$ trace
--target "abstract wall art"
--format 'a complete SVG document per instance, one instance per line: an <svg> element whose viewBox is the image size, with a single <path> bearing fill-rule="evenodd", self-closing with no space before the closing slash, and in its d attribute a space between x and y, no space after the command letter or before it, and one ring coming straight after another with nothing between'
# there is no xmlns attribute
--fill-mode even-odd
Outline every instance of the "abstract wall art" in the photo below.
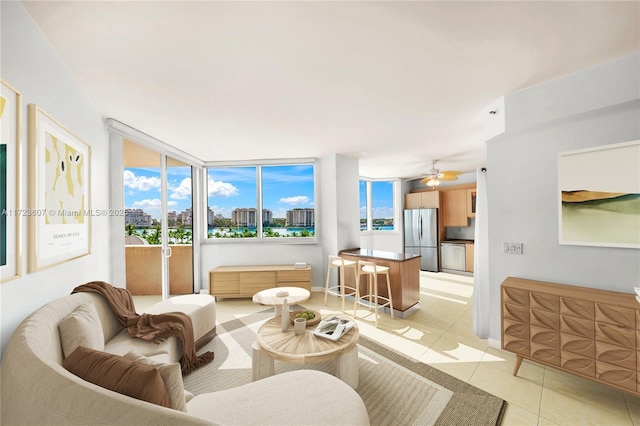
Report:
<svg viewBox="0 0 640 426"><path fill-rule="evenodd" d="M91 150L89 146L35 104L29 104L30 187L29 192L30 215L29 219L30 241L29 270L35 271L89 254L91 250L90 168Z"/></svg>
<svg viewBox="0 0 640 426"><path fill-rule="evenodd" d="M568 152L559 153L558 160L559 244L631 248L640 248L640 140L621 143Z"/></svg>
<svg viewBox="0 0 640 426"><path fill-rule="evenodd" d="M21 135L21 94L8 84L0 79L0 216L0 282L5 282L21 276L22 257L20 240L22 217L23 212L20 208L20 171Z"/></svg>

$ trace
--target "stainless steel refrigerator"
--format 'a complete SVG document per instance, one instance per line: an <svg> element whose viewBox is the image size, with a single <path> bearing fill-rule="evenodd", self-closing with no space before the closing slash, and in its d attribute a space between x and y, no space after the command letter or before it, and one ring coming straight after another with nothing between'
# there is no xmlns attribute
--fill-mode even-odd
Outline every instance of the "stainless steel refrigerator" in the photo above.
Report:
<svg viewBox="0 0 640 426"><path fill-rule="evenodd" d="M404 239L405 253L410 254L417 254L421 255L420 270L438 272L438 209L409 209L404 211Z"/></svg>

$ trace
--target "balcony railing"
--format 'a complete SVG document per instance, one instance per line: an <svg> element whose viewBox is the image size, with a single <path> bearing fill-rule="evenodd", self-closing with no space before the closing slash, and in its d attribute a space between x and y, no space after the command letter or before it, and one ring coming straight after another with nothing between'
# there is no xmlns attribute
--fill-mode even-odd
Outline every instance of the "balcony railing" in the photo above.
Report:
<svg viewBox="0 0 640 426"><path fill-rule="evenodd" d="M126 245L125 250L126 274L126 288L134 295L162 295L161 281L162 267L162 260L161 245ZM169 282L171 295L184 294L189 294L193 292L192 245L170 245L172 254L169 260Z"/></svg>

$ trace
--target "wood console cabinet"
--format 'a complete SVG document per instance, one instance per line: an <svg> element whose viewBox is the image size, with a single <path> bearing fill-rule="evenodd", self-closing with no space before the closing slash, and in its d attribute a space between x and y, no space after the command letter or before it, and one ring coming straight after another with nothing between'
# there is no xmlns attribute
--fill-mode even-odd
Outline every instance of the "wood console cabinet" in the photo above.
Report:
<svg viewBox="0 0 640 426"><path fill-rule="evenodd" d="M631 294L509 277L501 285L502 348L517 355L513 374L516 375L523 359L534 361L640 396L640 305Z"/></svg>
<svg viewBox="0 0 640 426"><path fill-rule="evenodd" d="M264 265L262 266L219 266L209 272L210 294L222 298L240 298L251 297L256 293L262 290L275 287L299 287L311 290L311 268L308 264L305 268L296 268L292 265Z"/></svg>

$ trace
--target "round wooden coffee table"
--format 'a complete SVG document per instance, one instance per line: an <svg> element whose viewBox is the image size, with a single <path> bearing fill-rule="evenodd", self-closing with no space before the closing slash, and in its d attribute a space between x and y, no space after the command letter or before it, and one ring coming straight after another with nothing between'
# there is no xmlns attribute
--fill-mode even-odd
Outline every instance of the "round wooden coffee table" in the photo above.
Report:
<svg viewBox="0 0 640 426"><path fill-rule="evenodd" d="M285 333L281 329L280 318L276 316L265 322L258 331L257 340L253 347L253 381L257 380L274 374L274 360L300 364L319 363L336 358L336 376L356 390L359 380L358 369L358 357L357 344L359 337L359 331L356 325L338 340L334 341L313 335L314 326L308 327L303 335L295 335L292 325ZM331 314L324 317L341 316L336 314Z"/></svg>
<svg viewBox="0 0 640 426"><path fill-rule="evenodd" d="M278 317L279 315L278 307L283 305L285 298L289 306L290 305L308 300L310 297L310 291L299 287L275 287L260 291L253 295L252 300L255 303L268 306L275 306L275 316ZM278 292L286 292L287 296L278 296Z"/></svg>

